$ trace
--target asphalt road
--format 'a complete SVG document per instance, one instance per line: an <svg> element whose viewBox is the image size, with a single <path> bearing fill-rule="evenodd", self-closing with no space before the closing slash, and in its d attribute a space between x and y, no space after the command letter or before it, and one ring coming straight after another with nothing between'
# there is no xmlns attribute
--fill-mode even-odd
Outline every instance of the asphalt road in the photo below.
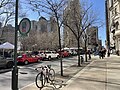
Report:
<svg viewBox="0 0 120 90"><path fill-rule="evenodd" d="M60 60L54 60L50 61L42 61L38 63L35 63L27 65L21 65L17 67L19 67L18 76L18 88L20 89L26 87L26 86L34 83L35 79L36 76L38 72L34 70L36 69L35 68L40 66L43 65L43 66L46 65L52 65L52 67L55 71L56 73L60 73ZM11 87L12 73L9 69L7 73L7 71L3 73L0 73L0 90L12 90ZM63 69L69 68L71 65L75 65L76 64L77 66L77 58L76 56L74 57L64 58L63 61Z"/></svg>

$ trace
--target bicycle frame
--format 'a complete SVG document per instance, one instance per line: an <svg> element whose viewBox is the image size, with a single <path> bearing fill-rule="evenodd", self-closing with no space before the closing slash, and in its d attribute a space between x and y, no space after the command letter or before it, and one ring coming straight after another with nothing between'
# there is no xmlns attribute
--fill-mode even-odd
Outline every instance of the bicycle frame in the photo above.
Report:
<svg viewBox="0 0 120 90"><path fill-rule="evenodd" d="M46 80L48 84L50 80L51 82L54 81L55 73L54 69L51 69L51 65L47 65L47 66L36 67L38 68L34 69L40 72L37 74L35 81L36 79L35 83L36 81L36 86L39 88L43 88L46 82ZM41 84L39 84L43 86L39 86L38 82L40 79ZM51 74L51 70L53 73L54 74ZM38 70L39 67L41 70ZM40 78L37 77L41 76L40 77Z"/></svg>

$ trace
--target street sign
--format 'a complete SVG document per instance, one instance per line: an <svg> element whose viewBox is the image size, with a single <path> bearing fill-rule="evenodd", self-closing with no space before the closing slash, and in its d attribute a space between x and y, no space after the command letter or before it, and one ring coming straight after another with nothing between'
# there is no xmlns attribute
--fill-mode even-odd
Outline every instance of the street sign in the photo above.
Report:
<svg viewBox="0 0 120 90"><path fill-rule="evenodd" d="M27 35L29 32L31 28L31 23L29 19L27 18L23 18L20 22L19 26L19 30L20 34L25 35Z"/></svg>

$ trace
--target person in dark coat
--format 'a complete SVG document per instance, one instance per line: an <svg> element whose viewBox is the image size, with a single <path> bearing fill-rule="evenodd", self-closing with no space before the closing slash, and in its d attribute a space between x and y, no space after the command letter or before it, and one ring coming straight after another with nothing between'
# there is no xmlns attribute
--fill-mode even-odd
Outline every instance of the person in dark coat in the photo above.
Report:
<svg viewBox="0 0 120 90"><path fill-rule="evenodd" d="M105 58L106 53L106 49L104 47L103 52Z"/></svg>
<svg viewBox="0 0 120 90"><path fill-rule="evenodd" d="M99 57L101 60L102 53L101 49L100 51L99 49Z"/></svg>
<svg viewBox="0 0 120 90"><path fill-rule="evenodd" d="M104 49L101 50L101 56L103 60L104 57Z"/></svg>
<svg viewBox="0 0 120 90"><path fill-rule="evenodd" d="M91 54L90 50L88 50L89 60L91 59Z"/></svg>
<svg viewBox="0 0 120 90"><path fill-rule="evenodd" d="M108 57L110 57L110 50L108 50Z"/></svg>

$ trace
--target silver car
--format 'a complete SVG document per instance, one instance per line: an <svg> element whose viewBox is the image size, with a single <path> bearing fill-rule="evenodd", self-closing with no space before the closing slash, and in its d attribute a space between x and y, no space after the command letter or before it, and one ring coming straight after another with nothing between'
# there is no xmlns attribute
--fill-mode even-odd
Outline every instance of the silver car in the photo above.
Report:
<svg viewBox="0 0 120 90"><path fill-rule="evenodd" d="M10 68L13 67L14 61L13 63L13 58L4 58L0 56L0 67Z"/></svg>

